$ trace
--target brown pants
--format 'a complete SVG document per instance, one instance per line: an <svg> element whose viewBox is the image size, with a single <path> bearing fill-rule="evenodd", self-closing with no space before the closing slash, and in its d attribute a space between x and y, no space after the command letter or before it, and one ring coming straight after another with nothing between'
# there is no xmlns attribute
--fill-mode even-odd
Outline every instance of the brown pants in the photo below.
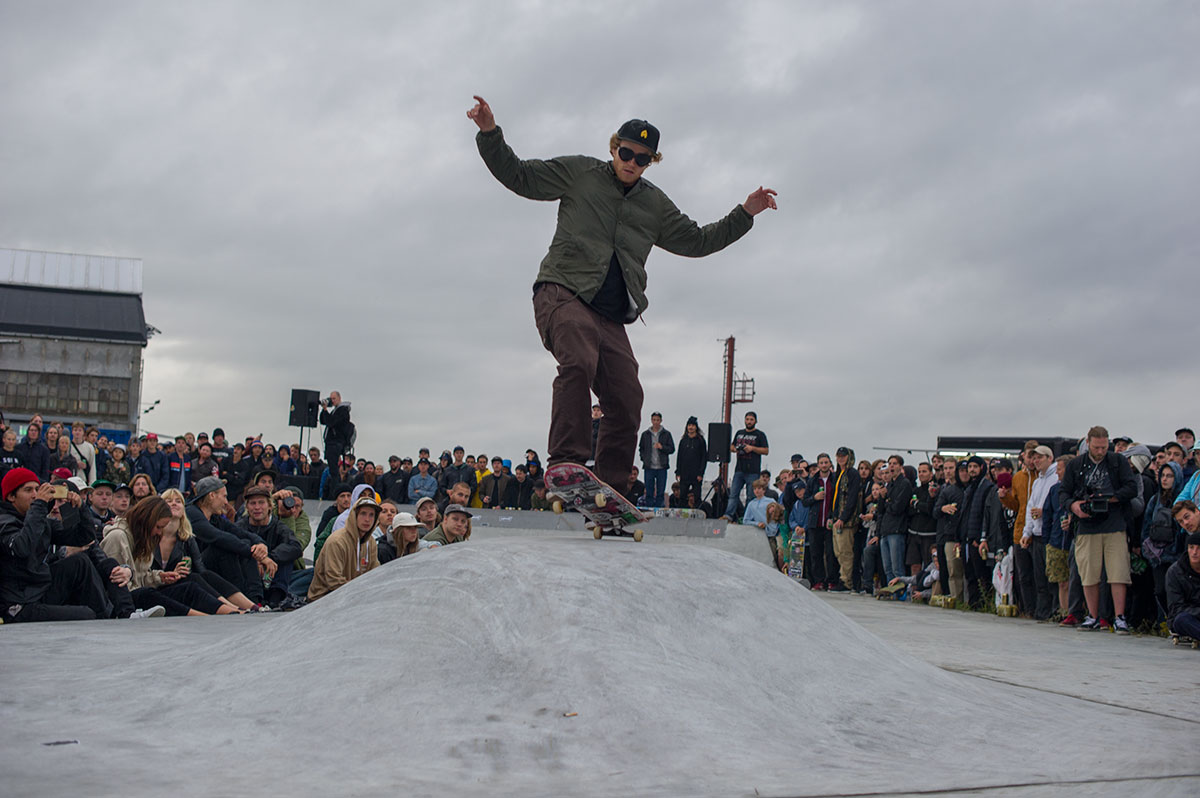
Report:
<svg viewBox="0 0 1200 798"><path fill-rule="evenodd" d="M566 287L546 282L536 290L533 300L535 320L542 342L558 361L558 374L553 383L552 407L548 440L548 465L563 462L585 463L591 456L591 393L596 394L603 415L598 432L594 470L600 479L620 489L627 484L632 470L643 398L643 391L638 378L638 364L633 354L624 325L601 317Z"/></svg>

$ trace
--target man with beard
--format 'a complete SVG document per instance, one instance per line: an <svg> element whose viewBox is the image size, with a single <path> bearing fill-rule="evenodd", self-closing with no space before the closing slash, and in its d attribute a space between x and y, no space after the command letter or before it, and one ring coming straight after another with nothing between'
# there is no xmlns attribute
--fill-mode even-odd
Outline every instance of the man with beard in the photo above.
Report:
<svg viewBox="0 0 1200 798"><path fill-rule="evenodd" d="M762 456L769 453L767 435L757 428L757 414L750 410L744 417L744 428L736 434L731 444L730 451L736 453L736 459L732 482L724 516L728 520L735 518L744 488L748 489L760 474ZM751 498L747 489L746 502Z"/></svg>
<svg viewBox="0 0 1200 798"><path fill-rule="evenodd" d="M976 455L967 460L968 474L968 483L964 491L963 508L959 510L962 515L959 533L965 572L967 600L974 607L982 607L991 594L991 579L992 571L988 559L998 546L1003 525L1003 509L995 484L987 477L987 466L984 460Z"/></svg>
<svg viewBox="0 0 1200 798"><path fill-rule="evenodd" d="M853 586L853 569L855 554L856 536L858 529L859 500L861 495L861 481L856 467L854 451L848 447L842 446L836 450L836 471L834 480L832 513L829 517L833 551L837 561L840 580L829 589L834 592L848 592Z"/></svg>
<svg viewBox="0 0 1200 798"><path fill-rule="evenodd" d="M817 458L817 471L809 477L805 497L801 500L808 509L808 516L806 528L806 540L809 558L809 566L806 570L814 591L824 591L829 584L836 584L837 578L829 567L831 558L832 540L831 520L834 502L834 480L832 462L828 454L822 451Z"/></svg>

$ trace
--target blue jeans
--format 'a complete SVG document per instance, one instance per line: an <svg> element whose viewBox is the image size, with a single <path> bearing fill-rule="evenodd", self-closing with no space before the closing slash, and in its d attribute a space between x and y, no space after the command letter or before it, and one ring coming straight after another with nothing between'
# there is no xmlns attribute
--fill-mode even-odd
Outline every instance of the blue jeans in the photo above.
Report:
<svg viewBox="0 0 1200 798"><path fill-rule="evenodd" d="M904 576L904 559L906 539L906 534L894 534L881 537L880 542L883 565L885 576L888 583L894 578Z"/></svg>
<svg viewBox="0 0 1200 798"><path fill-rule="evenodd" d="M668 469L652 469L646 468L644 472L645 482L645 505L649 507L665 507L665 489Z"/></svg>
<svg viewBox="0 0 1200 798"><path fill-rule="evenodd" d="M727 506L724 514L732 519L737 520L736 515L740 494L746 488L748 502L752 492L749 488L759 475L734 470L732 478L732 482Z"/></svg>

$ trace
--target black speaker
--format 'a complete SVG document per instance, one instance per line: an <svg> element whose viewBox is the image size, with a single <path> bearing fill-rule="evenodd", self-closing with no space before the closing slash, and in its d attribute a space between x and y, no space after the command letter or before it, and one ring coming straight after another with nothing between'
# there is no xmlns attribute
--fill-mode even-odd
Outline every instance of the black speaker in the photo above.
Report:
<svg viewBox="0 0 1200 798"><path fill-rule="evenodd" d="M291 404L289 413L289 426L314 428L318 426L319 402L319 392L315 390L301 389L293 389L291 395Z"/></svg>
<svg viewBox="0 0 1200 798"><path fill-rule="evenodd" d="M728 423L716 422L709 422L708 427L708 460L712 462L729 463L731 454L730 449L732 441L732 425Z"/></svg>

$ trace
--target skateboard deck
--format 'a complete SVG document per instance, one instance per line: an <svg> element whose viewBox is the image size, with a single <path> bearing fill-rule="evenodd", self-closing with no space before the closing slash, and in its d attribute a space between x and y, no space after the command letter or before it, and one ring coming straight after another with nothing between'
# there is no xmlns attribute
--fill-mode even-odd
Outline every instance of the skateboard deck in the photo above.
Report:
<svg viewBox="0 0 1200 798"><path fill-rule="evenodd" d="M546 468L544 478L548 490L557 500L554 505L555 512L561 512L568 507L574 508L592 522L594 538L599 539L605 534L621 534L627 528L647 520L647 516L612 487L602 481L589 469L581 465L570 463L557 463ZM642 541L642 530L636 529L630 533L635 541Z"/></svg>
<svg viewBox="0 0 1200 798"><path fill-rule="evenodd" d="M905 590L907 585L903 583L895 583L897 584L888 585L877 589L875 595L878 600L900 600L901 595Z"/></svg>
<svg viewBox="0 0 1200 798"><path fill-rule="evenodd" d="M797 581L803 586L807 588L811 588L811 583L805 578L803 569L805 549L805 535L793 535L790 547L790 561L788 567L788 575Z"/></svg>
<svg viewBox="0 0 1200 798"><path fill-rule="evenodd" d="M1189 645L1194 649L1200 648L1200 641L1174 633L1170 633L1170 638L1173 644L1177 646L1184 645Z"/></svg>

